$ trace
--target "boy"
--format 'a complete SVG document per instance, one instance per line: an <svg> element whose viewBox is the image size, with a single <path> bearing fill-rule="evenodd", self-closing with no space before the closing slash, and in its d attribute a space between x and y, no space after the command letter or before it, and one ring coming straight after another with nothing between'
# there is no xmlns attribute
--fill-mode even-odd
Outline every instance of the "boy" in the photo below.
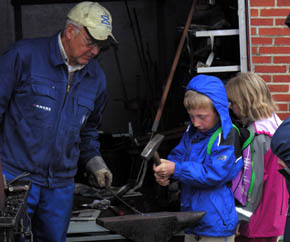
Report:
<svg viewBox="0 0 290 242"><path fill-rule="evenodd" d="M181 186L181 211L206 211L206 215L202 218L196 226L185 229L185 242L192 242L197 241L201 242L230 241L234 241L234 235L236 227L238 223L238 217L235 208L235 204L230 182L238 173L243 165L240 149L235 149L235 145L239 146L239 138L237 133L234 129L229 114L227 97L224 86L221 80L214 76L198 75L191 80L187 86L184 101L184 105L191 119L191 123L185 133L179 144L170 153L167 160L161 158L161 165L153 167L156 180L160 185L165 186L169 185L169 177L179 181ZM210 155L207 150L210 140L212 136L219 128L222 129L217 138L213 139L213 142Z"/></svg>

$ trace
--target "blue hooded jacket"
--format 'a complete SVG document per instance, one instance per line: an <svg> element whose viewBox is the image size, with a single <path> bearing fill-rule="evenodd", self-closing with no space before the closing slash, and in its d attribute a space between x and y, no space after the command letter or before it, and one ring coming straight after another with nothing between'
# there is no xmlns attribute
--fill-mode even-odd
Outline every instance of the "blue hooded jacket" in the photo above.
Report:
<svg viewBox="0 0 290 242"><path fill-rule="evenodd" d="M234 234L238 221L238 217L235 208L234 197L230 185L230 181L236 176L243 166L243 162L241 156L235 149L235 145L239 143L239 139L238 134L233 127L229 114L227 97L224 86L221 80L216 77L204 75L198 75L191 80L185 90L194 90L210 98L220 117L220 123L211 130L202 133L191 124L189 126L180 142L172 151L168 157L169 160L175 162L175 171L172 177L180 182L181 186L181 211L206 211L206 215L202 218L196 226L187 229L185 233L191 233L203 236L219 237L230 236ZM212 147L212 151L210 155L207 152L208 143L212 135L221 125L222 133L216 138Z"/></svg>

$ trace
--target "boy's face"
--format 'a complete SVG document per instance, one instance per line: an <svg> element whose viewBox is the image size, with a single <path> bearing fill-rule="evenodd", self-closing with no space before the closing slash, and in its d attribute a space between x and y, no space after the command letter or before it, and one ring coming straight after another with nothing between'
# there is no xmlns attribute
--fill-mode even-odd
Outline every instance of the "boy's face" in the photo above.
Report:
<svg viewBox="0 0 290 242"><path fill-rule="evenodd" d="M188 110L188 113L190 117L192 124L198 129L202 132L205 132L215 127L220 120L220 119L217 113L210 107L209 108L191 109Z"/></svg>

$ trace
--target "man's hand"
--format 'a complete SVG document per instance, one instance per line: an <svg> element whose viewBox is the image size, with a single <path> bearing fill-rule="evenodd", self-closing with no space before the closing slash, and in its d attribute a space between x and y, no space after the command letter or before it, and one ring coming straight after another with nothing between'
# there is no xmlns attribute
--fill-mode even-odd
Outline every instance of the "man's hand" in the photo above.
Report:
<svg viewBox="0 0 290 242"><path fill-rule="evenodd" d="M89 160L89 161L86 166L86 169L89 174L89 182L91 186L98 188L109 188L111 185L113 177L111 172L110 171L107 167L102 157L98 156L96 156Z"/></svg>
<svg viewBox="0 0 290 242"><path fill-rule="evenodd" d="M109 169L103 168L99 170L98 170L93 173L90 174L89 178L89 182L91 186L98 188L108 188L111 186L112 180L112 174Z"/></svg>

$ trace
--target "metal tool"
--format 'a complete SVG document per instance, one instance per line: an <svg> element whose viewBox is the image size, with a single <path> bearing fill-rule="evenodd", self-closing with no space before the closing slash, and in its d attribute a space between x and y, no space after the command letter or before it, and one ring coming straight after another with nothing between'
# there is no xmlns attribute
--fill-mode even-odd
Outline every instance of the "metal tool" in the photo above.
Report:
<svg viewBox="0 0 290 242"><path fill-rule="evenodd" d="M138 242L165 242L169 241L172 236L177 233L185 229L186 227L194 225L205 215L205 211L197 211L193 212L169 212L149 213L143 214L147 216L135 215L128 215L111 217L97 218L96 223L104 227L113 232L120 234L126 238Z"/></svg>
<svg viewBox="0 0 290 242"><path fill-rule="evenodd" d="M191 8L185 25L183 33L180 40L170 72L166 83L162 97L160 102L159 105L155 118L152 128L152 133L154 133L157 131L163 110L167 97L173 78L178 62L180 57L187 33L191 23L192 18L195 8L197 0L193 0Z"/></svg>
<svg viewBox="0 0 290 242"><path fill-rule="evenodd" d="M5 191L5 178L2 173L2 168L1 159L0 162L0 211L2 211L4 209L5 205L6 196Z"/></svg>
<svg viewBox="0 0 290 242"><path fill-rule="evenodd" d="M149 142L145 147L141 154L141 157L146 160L150 160L153 156L154 161L156 165L156 166L160 165L160 158L158 153L157 150L159 147L164 138L164 136L160 134L156 134Z"/></svg>
<svg viewBox="0 0 290 242"><path fill-rule="evenodd" d="M111 203L111 201L106 199L99 200L97 199L95 200L91 203L87 204L83 204L80 206L85 207L87 207L93 209L105 210L106 209L110 207Z"/></svg>
<svg viewBox="0 0 290 242"><path fill-rule="evenodd" d="M11 192L18 192L29 191L30 187L29 185L21 185L17 186L8 186L8 191Z"/></svg>
<svg viewBox="0 0 290 242"><path fill-rule="evenodd" d="M151 139L150 140L141 153L141 157L143 158L143 164L142 162L143 167L142 171L143 172L138 175L138 181L135 186L135 187L132 188L132 191L134 191L140 188L143 184L144 179L146 174L147 169L147 165L148 161L149 160L153 157L154 162L156 166L160 165L160 158L158 153L157 150L159 147L161 143L164 138L164 136L160 134L157 134Z"/></svg>
<svg viewBox="0 0 290 242"><path fill-rule="evenodd" d="M143 213L139 211L132 206L130 205L117 195L109 188L106 190L109 191L113 196L115 198L122 203L128 208L134 212L135 213L141 215L143 215Z"/></svg>

